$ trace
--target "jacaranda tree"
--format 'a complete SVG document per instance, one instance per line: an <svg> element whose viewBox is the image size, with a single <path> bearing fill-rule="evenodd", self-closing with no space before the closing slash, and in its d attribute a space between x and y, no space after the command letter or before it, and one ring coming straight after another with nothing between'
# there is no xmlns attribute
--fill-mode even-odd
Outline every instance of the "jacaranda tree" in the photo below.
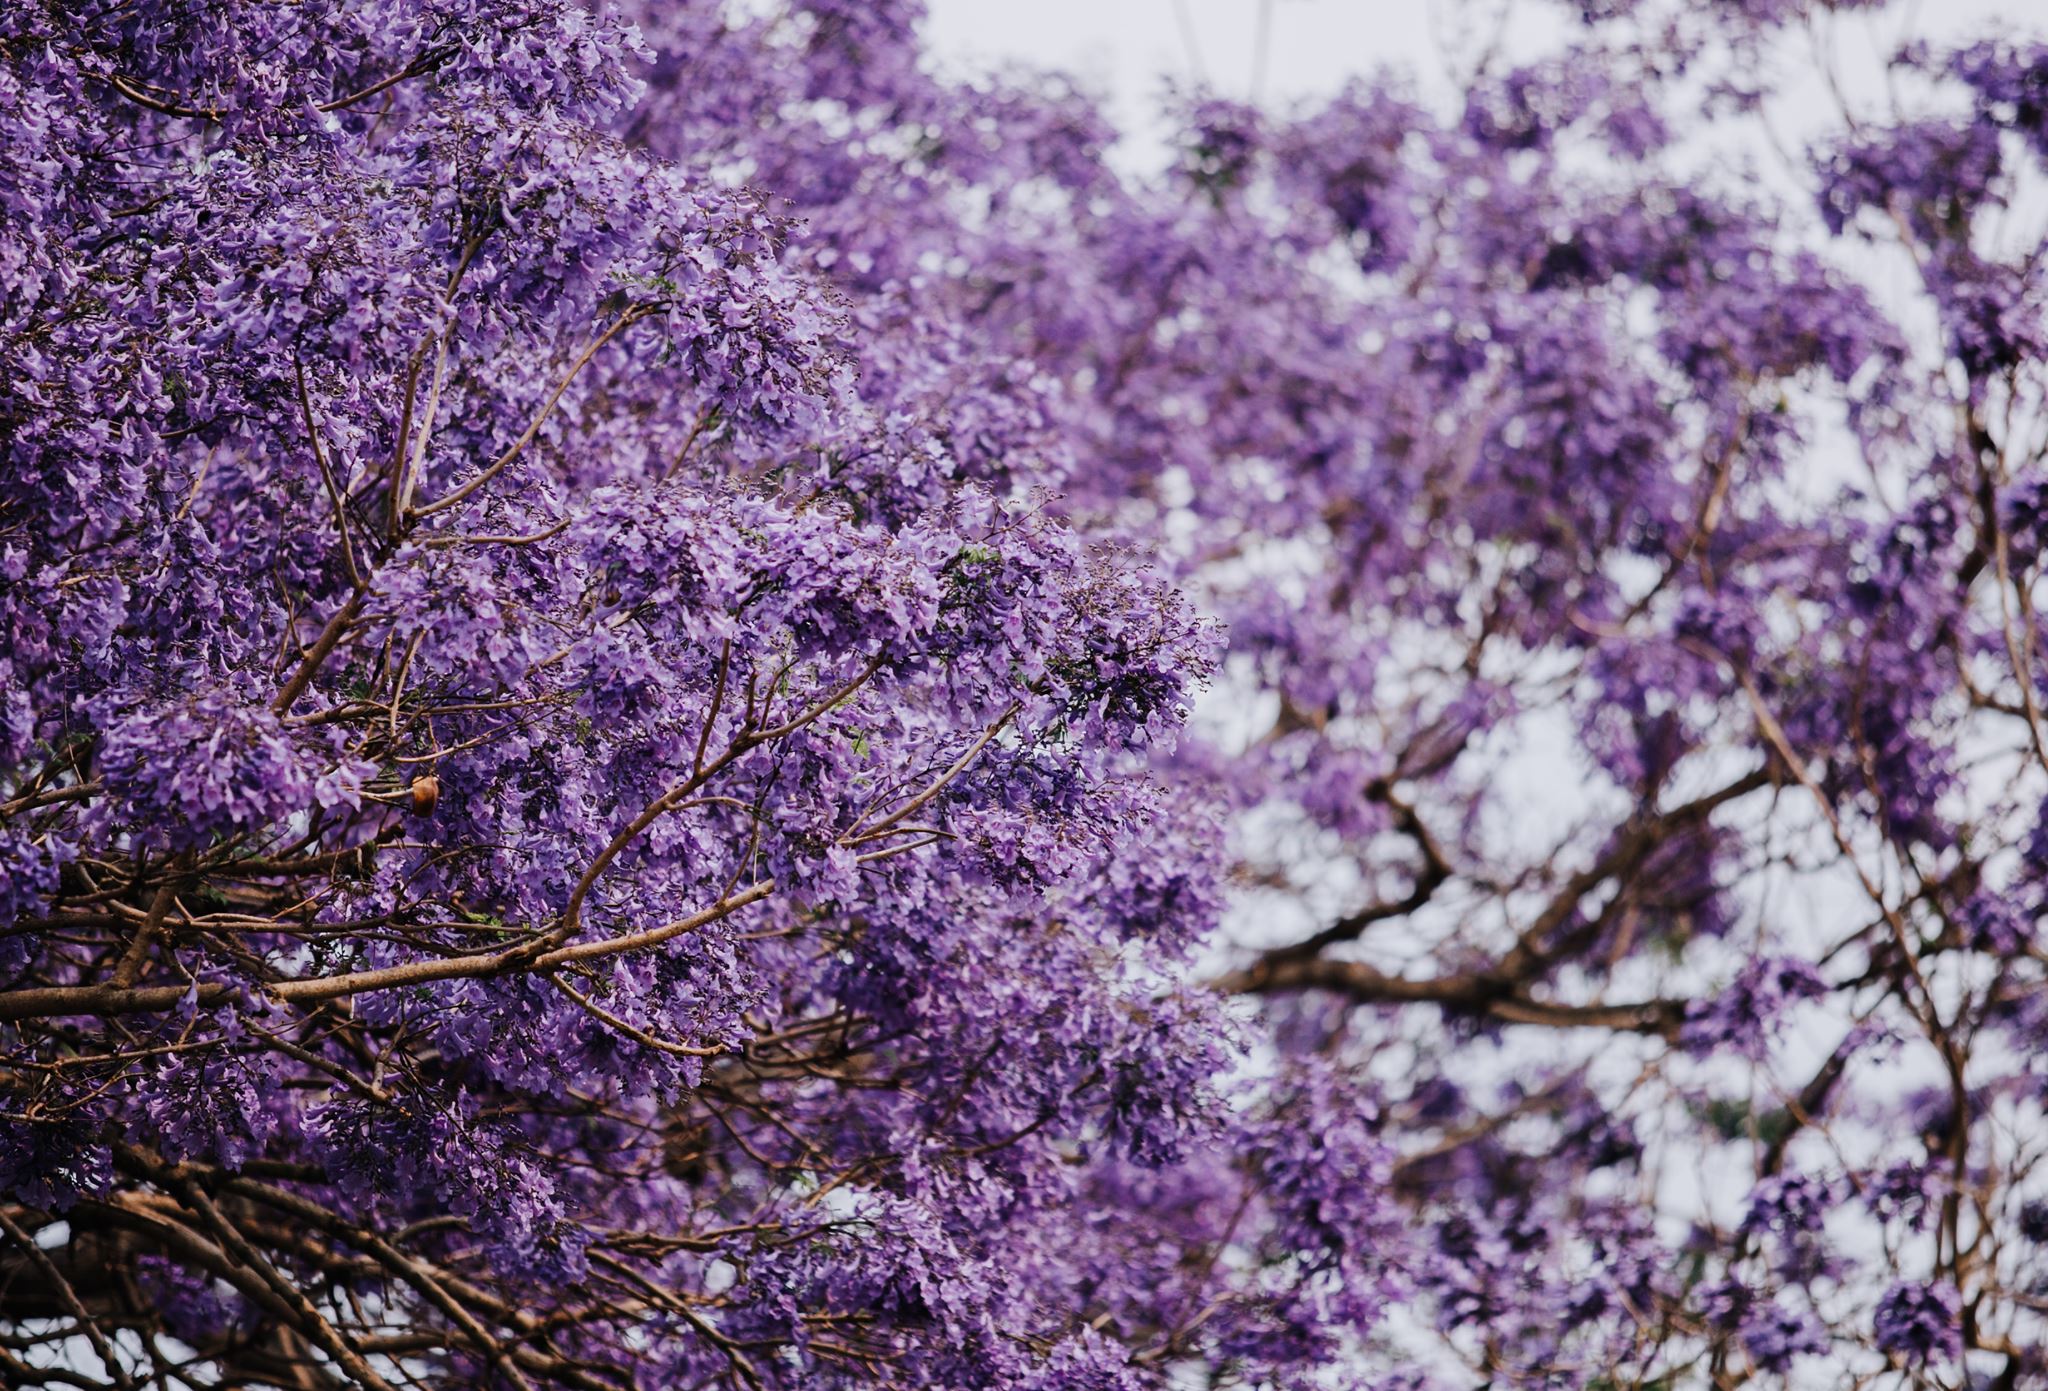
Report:
<svg viewBox="0 0 2048 1391"><path fill-rule="evenodd" d="M1611 0L1545 9L1557 47L1474 63L1450 105L1383 74L1301 111L1175 95L1172 168L1120 174L1096 106L1049 75L945 76L922 54L915 1L17 0L0 9L0 1371L6 1385L138 1388L1423 1387L2048 1386L2048 816L2048 668L2037 598L2048 557L2048 50L2010 35L1952 49L1913 44L1813 137L1780 131L1781 92L1811 104L1842 34L1897 36L1900 12L1845 0Z"/></svg>

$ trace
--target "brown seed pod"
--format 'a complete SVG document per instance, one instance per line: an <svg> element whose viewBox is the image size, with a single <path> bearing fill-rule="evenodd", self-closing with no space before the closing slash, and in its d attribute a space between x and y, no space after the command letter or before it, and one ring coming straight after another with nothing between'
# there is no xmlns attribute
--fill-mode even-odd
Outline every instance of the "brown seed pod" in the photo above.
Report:
<svg viewBox="0 0 2048 1391"><path fill-rule="evenodd" d="M410 784L411 810L414 815L424 817L431 816L435 810L439 793L439 782L436 776L428 775L416 779Z"/></svg>

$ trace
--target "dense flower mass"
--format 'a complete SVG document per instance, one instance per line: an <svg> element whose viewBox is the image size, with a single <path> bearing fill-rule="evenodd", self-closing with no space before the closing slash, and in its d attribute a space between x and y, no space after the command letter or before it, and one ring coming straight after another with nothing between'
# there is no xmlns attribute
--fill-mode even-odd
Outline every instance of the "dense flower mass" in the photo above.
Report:
<svg viewBox="0 0 2048 1391"><path fill-rule="evenodd" d="M1474 64L1448 100L1383 74L1299 110L1175 93L1169 160L1127 173L1094 101L1053 75L945 76L923 51L917 0L20 1L0 8L0 1382L93 1387L643 1388L1728 1387L1750 1383L2047 1388L2048 640L2048 345L2039 197L2048 177L2048 48L2019 35L1897 51L1883 109L1845 109L1800 152L1779 138L1776 101L1853 25L1897 47L1900 5L1802 0L1545 2L1554 49Z"/></svg>

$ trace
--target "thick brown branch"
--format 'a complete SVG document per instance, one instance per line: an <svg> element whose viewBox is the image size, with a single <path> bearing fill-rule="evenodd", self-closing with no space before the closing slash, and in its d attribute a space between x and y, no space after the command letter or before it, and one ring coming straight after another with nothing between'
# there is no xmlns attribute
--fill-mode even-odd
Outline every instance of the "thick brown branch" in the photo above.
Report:
<svg viewBox="0 0 2048 1391"><path fill-rule="evenodd" d="M1215 988L1234 993L1266 994L1313 989L1330 990L1363 1004L1434 1004L1449 1013L1490 1018L1503 1022L1566 1028L1588 1027L1642 1033L1674 1040L1684 1012L1681 1001L1655 1000L1615 1005L1569 1005L1532 999L1493 973L1417 979L1388 975L1362 962L1312 959L1267 961L1216 980Z"/></svg>

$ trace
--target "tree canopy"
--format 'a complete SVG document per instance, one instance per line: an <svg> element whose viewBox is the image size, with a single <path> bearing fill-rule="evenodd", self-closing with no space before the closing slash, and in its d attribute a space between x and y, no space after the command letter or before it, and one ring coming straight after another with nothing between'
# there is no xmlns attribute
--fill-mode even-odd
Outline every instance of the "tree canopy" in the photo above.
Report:
<svg viewBox="0 0 2048 1391"><path fill-rule="evenodd" d="M2048 815L2041 576L2048 561L2048 48L2019 36L1897 47L1906 6L1819 0L1538 0L1560 38L1544 53L1479 55L1448 102L1387 71L1297 108L1170 94L1171 167L1127 169L1095 98L1052 73L953 73L923 50L916 0L309 0L15 0L0 31L0 1383L134 1388L1527 1387L2048 1387ZM1849 33L1886 41L1881 97L1821 81ZM1779 118L1820 86L1833 114L1811 133Z"/></svg>

